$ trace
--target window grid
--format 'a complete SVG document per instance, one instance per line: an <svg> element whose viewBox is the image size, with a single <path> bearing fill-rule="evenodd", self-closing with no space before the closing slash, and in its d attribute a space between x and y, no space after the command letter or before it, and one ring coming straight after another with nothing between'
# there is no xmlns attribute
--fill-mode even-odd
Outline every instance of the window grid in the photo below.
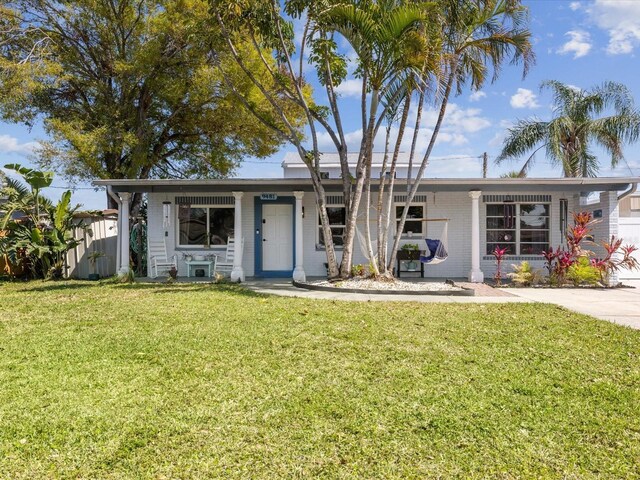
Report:
<svg viewBox="0 0 640 480"><path fill-rule="evenodd" d="M410 203L410 209L413 207L418 207L422 209L418 218L420 219L420 231L411 230L412 236L409 237L408 223L410 225L417 224L419 221L412 220L408 213L402 234L402 238L413 238L413 236L422 237L426 235L426 223L423 218L426 218L426 207L425 203L415 202ZM395 203L395 213L396 217L395 221L396 229L396 235L398 231L398 226L405 204L403 203Z"/></svg>
<svg viewBox="0 0 640 480"><path fill-rule="evenodd" d="M334 203L326 204L327 211L329 215L330 226L335 247L340 248L343 246L343 242L340 240L344 234L344 230L346 229L346 209L344 204ZM317 239L317 246L323 248L324 246L322 231L322 225L319 212L317 209L317 226L316 231ZM333 209L340 209L344 212L341 215L345 222L339 224L337 223L331 223L331 216L329 210ZM342 230L342 234L335 234L333 230ZM331 200L337 199L336 197Z"/></svg>
<svg viewBox="0 0 640 480"><path fill-rule="evenodd" d="M550 243L550 204L546 203L530 204L533 205L542 205L545 209L546 215L535 215L535 217L545 219L546 228L530 228L522 227L522 221L531 215L523 214L520 207L525 204L513 203L488 203L486 215L486 232L485 236L486 244L486 253L490 255L496 246L504 247L511 246L514 251L506 255L534 255L537 253L531 252L523 251L523 243L532 249L538 246L542 246L541 250L548 250ZM546 241L529 240L524 242L522 240L522 233L529 233L533 239L535 233L541 233L546 237ZM495 240L495 237L491 238L491 232L504 232L509 235L511 231L514 238L507 240ZM489 206L498 205L504 207L502 215L493 214L489 214ZM491 220L503 220L503 224L502 228L490 227Z"/></svg>
<svg viewBox="0 0 640 480"><path fill-rule="evenodd" d="M232 203L222 204L218 204L214 206L210 204L193 204L181 203L176 210L177 221L176 222L176 246L179 248L203 248L207 247L206 244L185 244L181 243L181 234L180 230L181 224L180 211L180 207L187 207L190 209L202 209L206 210L206 230L208 238L211 234L211 228L210 224L211 218L211 210L222 209L235 209L235 205ZM220 248L226 248L226 244L217 244L219 245L210 244L209 247L213 249ZM218 198L224 198L226 197L216 197ZM215 197L208 197L211 198L217 198Z"/></svg>

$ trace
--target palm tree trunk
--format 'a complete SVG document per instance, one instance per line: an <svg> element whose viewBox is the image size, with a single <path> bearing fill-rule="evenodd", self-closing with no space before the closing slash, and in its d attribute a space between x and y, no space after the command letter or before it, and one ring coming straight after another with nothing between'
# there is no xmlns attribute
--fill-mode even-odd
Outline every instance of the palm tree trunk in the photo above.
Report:
<svg viewBox="0 0 640 480"><path fill-rule="evenodd" d="M420 89L417 113L411 147L410 152L408 168L407 175L407 193L411 192L410 191L411 181L412 175L413 163L419 131L420 127L423 108L424 96L424 87Z"/></svg>
<svg viewBox="0 0 640 480"><path fill-rule="evenodd" d="M419 187L440 129L445 115L448 104L448 100L451 92L457 69L457 61L454 61L447 82L439 112L438 118L427 149L422 161L415 180L407 197L401 218L398 225L387 269L391 269L395 263L401 237L400 233L404 228L409 207Z"/></svg>
<svg viewBox="0 0 640 480"><path fill-rule="evenodd" d="M383 163L380 174L379 187L377 202L377 219L376 223L377 227L378 245L378 261L380 265L386 265L386 254L385 245L382 239L383 205L384 194L386 181L386 170L387 166L390 142L391 126L391 121L387 126L386 131Z"/></svg>
<svg viewBox="0 0 640 480"><path fill-rule="evenodd" d="M353 195L351 201L351 210L347 219L343 250L343 254L340 266L340 274L341 278L348 278L351 274L351 269L353 253L353 243L355 235L355 230L358 212L365 182L366 172L366 166L371 160L370 155L366 156L366 154L373 145L373 135L377 110L379 102L379 91L374 89L371 93L371 104L368 124L363 137L363 143L365 155L363 158L361 151L361 157L356 168L356 183L353 189Z"/></svg>
<svg viewBox="0 0 640 480"><path fill-rule="evenodd" d="M383 249L386 253L388 250L388 236L390 228L391 216L391 210L394 198L395 175L397 167L397 163L408 117L411 101L411 96L407 95L405 99L400 125L394 148L394 152L391 164L390 171L389 189L387 194L386 205L386 218L383 227L382 235ZM393 266L389 267L389 264L382 264L381 269L385 275L390 275L392 271Z"/></svg>
<svg viewBox="0 0 640 480"><path fill-rule="evenodd" d="M371 238L370 223L371 190L371 161L368 161L366 170L365 185L365 237L367 253L369 260L370 266L373 270L372 274L377 278L380 273L375 256ZM370 148L369 156L371 159L371 153L372 149Z"/></svg>

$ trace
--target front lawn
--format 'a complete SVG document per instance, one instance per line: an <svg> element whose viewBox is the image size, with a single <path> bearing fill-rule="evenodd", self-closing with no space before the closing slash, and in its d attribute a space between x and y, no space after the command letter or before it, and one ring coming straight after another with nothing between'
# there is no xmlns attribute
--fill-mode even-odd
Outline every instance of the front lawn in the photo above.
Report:
<svg viewBox="0 0 640 480"><path fill-rule="evenodd" d="M640 333L554 307L537 304L463 304L349 303L259 296L236 286L168 285L100 286L83 282L39 283L0 285L0 478L578 478L637 478L640 474Z"/></svg>

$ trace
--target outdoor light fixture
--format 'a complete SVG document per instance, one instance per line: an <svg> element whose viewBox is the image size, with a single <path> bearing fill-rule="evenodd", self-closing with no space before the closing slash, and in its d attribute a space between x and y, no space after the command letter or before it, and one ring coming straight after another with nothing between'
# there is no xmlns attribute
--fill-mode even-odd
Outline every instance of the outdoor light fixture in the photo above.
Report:
<svg viewBox="0 0 640 480"><path fill-rule="evenodd" d="M170 210L171 202L169 201L164 201L163 204L163 226L166 230L170 225Z"/></svg>

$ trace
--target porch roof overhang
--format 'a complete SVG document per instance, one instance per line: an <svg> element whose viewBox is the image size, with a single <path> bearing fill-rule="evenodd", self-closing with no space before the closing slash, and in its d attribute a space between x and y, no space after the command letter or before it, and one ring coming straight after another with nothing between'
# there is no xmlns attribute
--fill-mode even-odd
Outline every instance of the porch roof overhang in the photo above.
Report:
<svg viewBox="0 0 640 480"><path fill-rule="evenodd" d="M623 191L640 182L640 177L602 177L598 178L506 178L502 179L472 178L425 178L419 188L419 192L461 192L475 190L486 192L497 192L504 191L513 192L544 191L552 192L583 193L599 191ZM300 190L305 191L313 191L312 179L304 178L297 178L235 179L205 179L201 180L167 179L150 179L146 180L128 179L116 179L94 180L93 185L101 187L111 186L115 192L148 192L169 193L210 191L217 192L243 191L248 192L271 192ZM327 192L342 192L342 179L337 179L322 180ZM372 190L377 190L377 182L373 182ZM404 184L403 179L397 179L397 184Z"/></svg>

